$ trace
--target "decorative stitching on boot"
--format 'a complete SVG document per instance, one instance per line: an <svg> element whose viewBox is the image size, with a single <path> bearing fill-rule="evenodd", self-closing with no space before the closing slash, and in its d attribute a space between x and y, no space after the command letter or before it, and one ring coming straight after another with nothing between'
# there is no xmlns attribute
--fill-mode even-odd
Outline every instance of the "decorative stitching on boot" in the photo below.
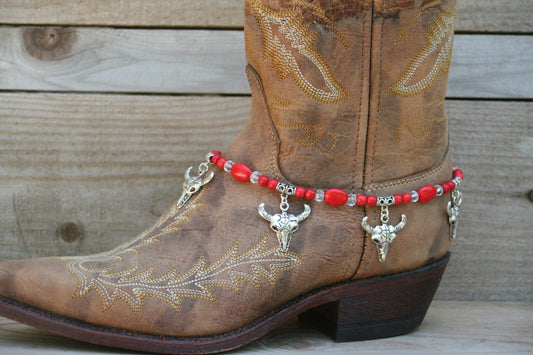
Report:
<svg viewBox="0 0 533 355"><path fill-rule="evenodd" d="M336 133L328 131L320 133L315 139L312 139L312 129L310 125L300 124L301 123L287 124L282 124L278 123L277 125L281 128L298 128L303 129L306 133L306 137L300 137L296 138L297 143L301 146L306 147L312 147L318 145L326 136L330 136L332 140L331 146L324 150L329 152L335 149L338 141L338 137Z"/></svg>
<svg viewBox="0 0 533 355"><path fill-rule="evenodd" d="M180 274L175 266L160 277L151 277L156 270L155 266L144 267L140 264L124 270L116 271L116 263L123 261L123 254L138 253L139 248L158 242L161 237L177 230L179 225L189 219L188 213L205 205L197 202L190 205L184 214L176 216L177 211L175 206L151 228L134 240L108 252L82 257L65 257L60 259L70 262L65 266L79 281L74 297L81 297L94 290L99 294L104 312L114 305L119 298L127 303L132 311L136 313L143 309L145 297L151 297L165 302L173 307L175 311L180 311L183 297L201 299L214 303L216 299L211 289L217 287L231 289L238 293L241 288L241 281L246 281L260 289L263 279L272 286L276 285L278 272L290 269L300 264L301 260L297 254L290 252L283 252L277 247L266 249L269 238L267 234L246 252L240 254L238 242L234 243L216 262L209 266L203 255L186 273ZM157 234L150 236L150 232L170 219L174 219L172 223ZM100 263L99 267L88 267L86 263Z"/></svg>
<svg viewBox="0 0 533 355"><path fill-rule="evenodd" d="M367 186L367 191L370 192L379 190L385 188L416 182L431 176L435 174L444 168L445 164L449 159L449 150L447 149L443 159L435 166L431 169L421 174L409 177L382 183L373 183Z"/></svg>
<svg viewBox="0 0 533 355"><path fill-rule="evenodd" d="M400 41L408 36L409 32L415 25L420 24L419 18L423 15L427 14L430 8L438 6L442 4L442 0L437 0L423 5L415 15L411 19L408 25L402 27L399 34L394 41L394 45L397 45Z"/></svg>
<svg viewBox="0 0 533 355"><path fill-rule="evenodd" d="M264 57L270 56L274 67L282 79L290 76L305 93L317 101L325 103L336 103L349 96L346 91L333 75L330 67L313 45L317 36L317 32L310 32L309 24L304 24L299 12L296 7L290 10L276 11L265 6L256 0L249 0L251 7L259 25L263 40ZM327 89L321 89L312 84L301 71L293 50L297 50L299 54L311 62L320 73ZM297 0L293 0L291 4L311 9L314 15L326 22L326 27L334 33L337 41L346 48L346 44L339 33L335 29L332 22L326 16L323 10L316 6ZM274 34L272 25L277 25L279 34L282 38ZM282 40L290 42L290 48L286 47Z"/></svg>
<svg viewBox="0 0 533 355"><path fill-rule="evenodd" d="M397 143L401 143L400 134L401 130L403 129L407 130L413 139L417 140L421 140L426 138L431 135L431 131L424 127L427 123L438 122L445 120L445 117L439 118L429 118L422 121L415 129L410 126L406 125L400 125L395 131L395 138Z"/></svg>
<svg viewBox="0 0 533 355"><path fill-rule="evenodd" d="M424 32L427 44L417 53L400 78L389 88L389 92L402 97L410 97L418 95L428 89L438 78L442 74L448 73L451 60L453 41L455 12L442 12L436 16L429 29ZM437 56L429 71L423 78L410 83L431 54L436 52Z"/></svg>

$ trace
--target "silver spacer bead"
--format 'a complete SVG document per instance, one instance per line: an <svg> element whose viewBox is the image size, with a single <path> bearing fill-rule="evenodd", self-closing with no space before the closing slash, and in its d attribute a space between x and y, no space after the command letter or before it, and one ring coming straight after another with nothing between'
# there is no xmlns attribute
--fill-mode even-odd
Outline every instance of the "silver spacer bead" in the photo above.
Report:
<svg viewBox="0 0 533 355"><path fill-rule="evenodd" d="M437 191L436 196L442 196L443 194L443 189L441 185L435 185L435 187Z"/></svg>
<svg viewBox="0 0 533 355"><path fill-rule="evenodd" d="M207 153L205 157L207 161L208 164L214 164L211 162L211 158L215 156L216 155L210 152L208 153Z"/></svg>
<svg viewBox="0 0 533 355"><path fill-rule="evenodd" d="M294 196L296 192L296 187L293 185L291 185L279 182L276 188L277 191L283 194L285 194L289 196Z"/></svg>
<svg viewBox="0 0 533 355"><path fill-rule="evenodd" d="M411 202L415 203L418 202L419 198L418 192L416 191L411 191Z"/></svg>
<svg viewBox="0 0 533 355"><path fill-rule="evenodd" d="M460 184L461 184L462 180L460 177L456 177L452 179L455 183L457 188Z"/></svg>
<svg viewBox="0 0 533 355"><path fill-rule="evenodd" d="M386 196L384 197L377 197L377 205L380 206L389 206L394 205L395 201L394 197L392 196Z"/></svg>

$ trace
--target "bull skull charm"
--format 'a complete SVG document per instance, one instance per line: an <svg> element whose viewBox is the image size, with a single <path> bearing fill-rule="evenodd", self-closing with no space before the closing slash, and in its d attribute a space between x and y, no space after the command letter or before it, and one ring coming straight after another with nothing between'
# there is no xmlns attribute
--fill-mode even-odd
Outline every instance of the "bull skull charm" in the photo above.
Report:
<svg viewBox="0 0 533 355"><path fill-rule="evenodd" d="M304 221L311 213L310 205L304 204L304 211L297 216L287 213L289 206L287 199L287 195L283 194L280 206L282 213L273 215L268 214L264 207L264 203L261 203L258 209L260 216L270 223L270 228L276 233L278 241L280 244L280 248L282 252L287 252L294 233L298 230L300 222Z"/></svg>
<svg viewBox="0 0 533 355"><path fill-rule="evenodd" d="M191 177L190 173L193 168L191 167L188 168L185 174L185 180L183 184L183 190L181 195L177 203L177 207L181 208L188 202L191 197L201 189L201 187L205 185L211 181L214 175L214 172L210 172L210 173L206 175L208 169L208 165L209 164L205 163L200 164L198 175Z"/></svg>
<svg viewBox="0 0 533 355"><path fill-rule="evenodd" d="M388 206L382 204L381 209L381 220L382 224L375 227L370 226L368 223L368 217L364 217L361 223L364 230L371 235L371 239L374 244L376 244L378 253L379 261L383 263L386 259L390 245L396 237L396 234L405 227L407 220L406 215L402 214L400 222L395 226L387 224L389 217L388 210Z"/></svg>
<svg viewBox="0 0 533 355"><path fill-rule="evenodd" d="M452 201L448 202L447 210L449 218L450 230L450 239L456 239L456 233L460 208L462 201L462 193L455 189L452 193Z"/></svg>

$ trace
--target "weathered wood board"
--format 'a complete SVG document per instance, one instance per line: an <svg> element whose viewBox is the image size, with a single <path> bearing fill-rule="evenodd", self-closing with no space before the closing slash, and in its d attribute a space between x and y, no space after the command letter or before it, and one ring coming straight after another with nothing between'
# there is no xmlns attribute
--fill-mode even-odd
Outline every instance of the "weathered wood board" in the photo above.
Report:
<svg viewBox="0 0 533 355"><path fill-rule="evenodd" d="M533 308L528 304L485 302L467 302L435 301L431 306L422 325L413 333L397 337L368 341L345 343L335 343L325 335L294 320L271 332L261 339L231 353L232 354L314 354L407 354L411 355L446 354L530 354L533 347ZM83 343L49 334L4 318L0 318L0 353L5 354L45 355L70 354L133 354L135 353Z"/></svg>
<svg viewBox="0 0 533 355"><path fill-rule="evenodd" d="M188 166L198 163L209 149L225 149L246 121L250 103L250 98L181 97L165 96L20 93L2 93L0 97L0 240L0 259L83 253L105 250L132 237L150 225L179 195L184 172ZM464 213L459 230L460 237L452 245L453 257L438 294L441 299L461 299L533 301L533 237L530 226L533 205L525 196L533 187L533 136L532 103L514 102L449 100L447 106L449 111L452 148L456 162L466 173ZM73 221L80 229L81 238L67 243L58 231L63 224Z"/></svg>
<svg viewBox="0 0 533 355"><path fill-rule="evenodd" d="M243 31L111 29L107 28L74 28L52 29L44 27L31 28L5 27L0 29L0 90L68 91L159 93L171 93L250 94L244 70L245 62ZM533 73L531 62L533 55L533 36L457 35L454 42L454 54L451 66L447 97L490 98L533 98ZM59 39L54 49L44 49L35 45L34 37L47 35L47 31L58 31L53 33Z"/></svg>
<svg viewBox="0 0 533 355"><path fill-rule="evenodd" d="M154 27L209 27L242 28L244 19L243 0L115 0L111 3L105 0L78 1L70 0L0 0L0 23L11 24L84 25ZM456 30L466 32L533 32L533 8L530 0L458 0L457 5L457 19Z"/></svg>

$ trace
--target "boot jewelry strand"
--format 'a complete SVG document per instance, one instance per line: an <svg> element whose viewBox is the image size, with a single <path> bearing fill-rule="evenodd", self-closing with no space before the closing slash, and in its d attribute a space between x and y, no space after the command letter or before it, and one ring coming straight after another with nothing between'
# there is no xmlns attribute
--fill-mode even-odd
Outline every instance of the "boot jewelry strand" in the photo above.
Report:
<svg viewBox="0 0 533 355"><path fill-rule="evenodd" d="M241 182L249 182L266 187L281 194L280 214L271 215L266 212L263 202L258 208L259 215L270 223L271 229L276 233L280 246L281 251L287 252L294 233L298 230L299 226L311 213L310 205L304 204L304 211L297 216L287 213L289 208L288 195L318 202L325 202L333 206L364 206L373 207L377 205L381 207L381 225L373 227L368 223L368 217L364 217L361 223L363 229L370 235L373 242L377 246L379 262L384 262L391 244L407 223L407 216L402 214L399 224L389 226L389 206L419 202L424 203L451 192L451 200L448 204L447 210L450 227L450 239L455 239L460 206L462 202L462 193L456 189L464 179L464 175L461 169L453 167L452 179L437 185L426 185L415 191L407 192L390 196L382 196L348 193L340 188L332 188L325 190L308 188L286 184L255 171L245 164L241 163L236 163L223 157L220 151L212 151L206 155L207 162L202 163L199 168L198 176L190 177L192 167L187 170L182 194L177 204L180 208L198 191L213 178L213 171L206 176L209 165L215 165L229 173L237 180Z"/></svg>

